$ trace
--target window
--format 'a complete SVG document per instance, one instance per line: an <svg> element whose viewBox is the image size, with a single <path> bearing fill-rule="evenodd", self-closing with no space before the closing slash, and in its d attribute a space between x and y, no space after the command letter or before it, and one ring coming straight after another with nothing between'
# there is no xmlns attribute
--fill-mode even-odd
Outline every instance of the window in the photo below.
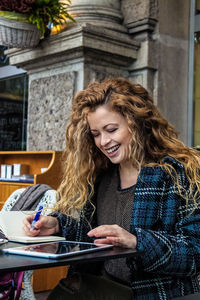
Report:
<svg viewBox="0 0 200 300"><path fill-rule="evenodd" d="M5 55L1 52L0 73L0 151L15 151L26 150L26 144L27 122L27 107L28 81L26 72L24 70L18 69L9 65ZM0 45L0 52L2 48Z"/></svg>

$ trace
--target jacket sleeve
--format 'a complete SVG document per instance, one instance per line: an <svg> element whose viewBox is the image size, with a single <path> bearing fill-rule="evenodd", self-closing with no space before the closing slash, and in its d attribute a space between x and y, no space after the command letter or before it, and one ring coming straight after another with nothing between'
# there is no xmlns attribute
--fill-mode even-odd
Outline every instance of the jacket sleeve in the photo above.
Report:
<svg viewBox="0 0 200 300"><path fill-rule="evenodd" d="M57 212L52 214L52 216L56 217L59 223L59 235L63 236L68 240L89 242L93 242L93 238L88 237L87 233L93 228L96 227L96 205L97 189L99 182L99 180L95 182L95 192L91 200L86 202L86 204L80 213L80 217L78 218L74 218L65 214Z"/></svg>
<svg viewBox="0 0 200 300"><path fill-rule="evenodd" d="M59 235L63 236L64 237L68 240L75 240L77 230L78 226L78 220L76 220L76 219L66 215L67 214L61 213L54 213L52 216L56 217L58 221L59 225Z"/></svg>
<svg viewBox="0 0 200 300"><path fill-rule="evenodd" d="M142 251L141 261L143 268L146 272L151 272L159 274L182 275L191 276L195 274L200 271L200 212L197 208L192 215L185 218L177 223L176 227L177 231L173 234L167 233L169 232L150 230L144 230L140 228L136 228L137 243L137 247L138 251Z"/></svg>
<svg viewBox="0 0 200 300"><path fill-rule="evenodd" d="M157 220L153 226L135 226L132 232L137 238L137 250L141 252L140 268L147 272L150 272L158 274L166 274L184 276L192 276L200 271L200 206L194 209L194 202L190 198L187 206L186 201L179 193L177 189L174 186L172 179L169 176L161 179L164 182L161 189L163 194L158 195L157 201L152 202L152 210L157 216ZM176 171L177 171L179 177L179 181L187 192L189 184L186 178L184 168L177 167ZM138 263L133 260L130 267L134 269L134 265ZM155 210L156 202L158 202L159 209ZM146 210L146 219L149 213L151 212L147 211ZM148 199L152 201L151 194Z"/></svg>
<svg viewBox="0 0 200 300"><path fill-rule="evenodd" d="M50 214L53 216L57 218L59 225L59 231L58 235L60 235L66 238L66 240L77 241L83 241L88 242L93 240L87 236L87 232L91 229L91 227L84 213L85 208L81 213L79 218L76 219L63 213L58 213Z"/></svg>

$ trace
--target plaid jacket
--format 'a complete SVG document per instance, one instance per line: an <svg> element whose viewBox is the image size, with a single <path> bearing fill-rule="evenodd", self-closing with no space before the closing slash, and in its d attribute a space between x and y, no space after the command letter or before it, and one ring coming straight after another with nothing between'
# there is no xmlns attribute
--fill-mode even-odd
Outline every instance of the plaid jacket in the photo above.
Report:
<svg viewBox="0 0 200 300"><path fill-rule="evenodd" d="M159 165L155 167L146 167L142 168L137 181L133 205L130 229L131 233L137 236L137 249L142 252L140 258L131 258L127 259L127 263L131 270L133 295L135 300L166 300L194 293L200 292L200 288L198 278L198 272L200 272L200 206L192 214L193 204L192 200L186 208L186 201L179 196L170 177ZM59 214L58 218L62 235L71 240L87 241L88 223L85 219L89 220L92 210L91 206L88 202L78 222L71 218L65 215ZM178 175L181 184L187 191L188 185L183 165L171 157L167 157L163 160L169 164L173 165ZM93 216L92 227L96 227L95 218Z"/></svg>

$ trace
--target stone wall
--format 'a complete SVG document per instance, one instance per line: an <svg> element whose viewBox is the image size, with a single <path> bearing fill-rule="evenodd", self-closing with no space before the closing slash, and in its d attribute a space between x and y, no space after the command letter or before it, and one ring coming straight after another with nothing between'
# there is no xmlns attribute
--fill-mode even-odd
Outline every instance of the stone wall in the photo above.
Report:
<svg viewBox="0 0 200 300"><path fill-rule="evenodd" d="M188 63L189 59L189 23L190 1L186 0L187 1L177 0L176 1L170 0L159 0L159 19L157 32L155 34L158 41L158 46L157 57L158 61L157 76L157 98L158 106L171 123L176 126L176 127L180 133L181 138L186 144L188 139L187 135L188 117L188 89L189 67Z"/></svg>
<svg viewBox="0 0 200 300"><path fill-rule="evenodd" d="M52 150L52 145L54 150L64 149L65 145L65 130L71 106L71 100L74 94L75 82L75 72L68 72L60 74L54 75L38 79L33 79L30 83L29 91L28 114L28 148L31 150Z"/></svg>

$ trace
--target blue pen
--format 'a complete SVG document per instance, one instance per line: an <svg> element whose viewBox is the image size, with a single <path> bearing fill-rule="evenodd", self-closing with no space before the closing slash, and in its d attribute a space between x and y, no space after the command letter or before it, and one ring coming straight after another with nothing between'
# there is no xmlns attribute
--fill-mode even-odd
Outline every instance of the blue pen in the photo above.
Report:
<svg viewBox="0 0 200 300"><path fill-rule="evenodd" d="M37 221L39 220L41 212L42 212L43 206L40 206L35 216L33 221L32 222L30 230L32 232L34 230L34 226Z"/></svg>

